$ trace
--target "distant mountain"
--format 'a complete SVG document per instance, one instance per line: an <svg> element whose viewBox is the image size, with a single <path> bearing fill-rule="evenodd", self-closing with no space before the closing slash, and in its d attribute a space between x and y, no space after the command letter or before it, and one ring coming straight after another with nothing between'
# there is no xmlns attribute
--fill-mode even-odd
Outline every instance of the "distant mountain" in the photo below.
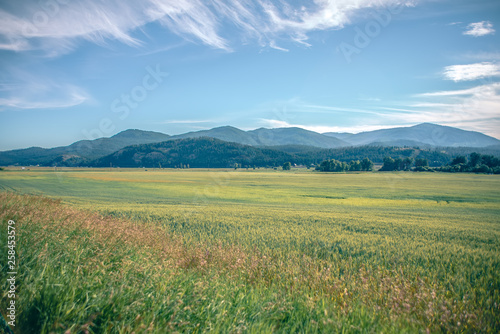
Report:
<svg viewBox="0 0 500 334"><path fill-rule="evenodd" d="M435 167L447 164L457 155L468 155L473 152L493 154L500 157L500 151L483 148L457 148L421 149L413 148L362 146L326 149L316 147L292 145L266 147L258 147L223 141L208 137L171 140L159 143L128 146L114 153L90 162L87 166L96 167L136 167L159 168L174 168L188 165L192 168L226 168L233 167L237 164L242 167L254 167L281 166L285 161L293 164L310 166L318 164L327 159L334 159L346 162L368 158L376 163L382 163L385 157L400 158L427 159L430 165Z"/></svg>
<svg viewBox="0 0 500 334"><path fill-rule="evenodd" d="M190 132L179 135L172 136L170 139L173 140L179 139L194 138L206 137L215 138L224 141L237 143L245 145L255 146L259 145L252 135L247 132L231 126L222 126L224 127L219 127L208 130L203 130L194 132Z"/></svg>
<svg viewBox="0 0 500 334"><path fill-rule="evenodd" d="M420 142L409 140L395 140L391 141L383 141L370 143L369 146L393 147L410 147L429 148L434 146L421 142Z"/></svg>
<svg viewBox="0 0 500 334"><path fill-rule="evenodd" d="M497 152L500 145L500 140L474 131L466 131L455 128L427 123L414 126L372 131L355 134L343 133L329 133L321 134L299 128L258 129L249 131L245 131L229 126L171 136L162 133L138 130L127 130L119 133L109 138L101 138L94 140L84 140L76 142L68 146L47 149L36 147L25 149L0 152L0 165L10 165L79 166L111 154L131 145L151 144L182 139L213 138L224 142L250 146L261 149L268 149L290 156L295 156L297 163L313 161L321 156L333 157L326 151L320 154L321 150L327 149L331 150L338 149L343 152L342 148L366 146L379 147L418 147L423 150L438 148L481 148L482 152ZM436 164L446 160L446 158L435 160ZM369 153L374 156L379 157L380 153ZM346 157L358 155L349 153Z"/></svg>
<svg viewBox="0 0 500 334"><path fill-rule="evenodd" d="M500 144L500 140L474 131L467 131L456 128L428 123L424 123L410 127L402 127L378 130L353 134L324 133L324 135L339 138L356 146L364 145L379 146L414 146L451 147L484 147Z"/></svg>
<svg viewBox="0 0 500 334"><path fill-rule="evenodd" d="M267 148L284 152L291 154L308 154L312 153L327 150L322 148L312 146L300 145L280 145L278 146L259 146L262 148Z"/></svg>
<svg viewBox="0 0 500 334"><path fill-rule="evenodd" d="M323 148L333 148L351 146L350 143L344 141L333 137L329 137L315 132L295 127L290 128L284 128L268 129L262 128L250 131L247 132L253 136L258 145L265 146L290 145L301 145L318 147Z"/></svg>
<svg viewBox="0 0 500 334"><path fill-rule="evenodd" d="M89 166L98 167L104 167L113 166L126 167L171 168L190 165L188 166L192 168L224 168L233 167L237 164L244 167L263 166L275 166L283 164L285 162L293 160L293 156L287 153L270 149L253 147L232 142L226 142L218 139L206 137L199 138L192 138L172 140L159 143L129 146L114 153L98 159L90 163Z"/></svg>
<svg viewBox="0 0 500 334"><path fill-rule="evenodd" d="M0 165L38 165L77 165L82 163L114 152L129 145L158 142L168 140L170 136L162 133L138 130L126 130L115 135L109 138L101 138L93 140L84 140L76 142L68 146L59 147L48 149L38 147L0 152Z"/></svg>
<svg viewBox="0 0 500 334"><path fill-rule="evenodd" d="M212 129L186 133L180 135L172 136L171 139L195 138L204 137L209 137L218 139L229 142L233 142L245 145L258 146L296 145L314 146L324 148L333 148L346 146L350 146L350 144L339 139L327 136L300 128L284 128L268 129L262 128L249 131L245 131L229 126L225 126Z"/></svg>
<svg viewBox="0 0 500 334"><path fill-rule="evenodd" d="M342 133L338 132L328 132L322 134L324 135L337 138L341 140L347 141L348 143L349 138L356 134L343 132Z"/></svg>

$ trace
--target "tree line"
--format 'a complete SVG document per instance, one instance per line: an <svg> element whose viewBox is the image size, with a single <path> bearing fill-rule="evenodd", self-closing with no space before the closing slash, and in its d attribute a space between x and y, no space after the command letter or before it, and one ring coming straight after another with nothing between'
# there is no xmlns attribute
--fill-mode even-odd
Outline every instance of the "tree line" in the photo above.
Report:
<svg viewBox="0 0 500 334"><path fill-rule="evenodd" d="M474 151L467 157L462 155L456 156L448 165L436 168L431 168L427 159L423 158L413 158L409 157L401 158L400 157L394 158L387 155L383 160L383 165L378 171L428 171L432 172L436 171L449 172L462 172L489 173L500 174L500 159L492 155L483 155ZM326 172L366 171L372 171L374 164L370 159L365 158L361 160L352 161L348 163L333 159L328 159L321 162L316 168L316 170Z"/></svg>
<svg viewBox="0 0 500 334"><path fill-rule="evenodd" d="M409 157L403 158L405 159L399 158L394 159L391 157L385 157L383 161L383 165L380 171L406 171L410 170L419 171L430 171L428 160L424 158L420 158L414 159Z"/></svg>
<svg viewBox="0 0 500 334"><path fill-rule="evenodd" d="M322 161L316 168L316 170L327 172L335 172L358 171L369 171L373 170L374 165L372 161L367 158L362 159L364 160L358 161L360 160L351 161L348 163L340 161L334 159L330 159Z"/></svg>
<svg viewBox="0 0 500 334"><path fill-rule="evenodd" d="M420 158L414 159L409 157L405 158L400 158L384 157L384 163L380 171L406 171L410 170L417 171L431 171L454 172L495 173L496 174L500 174L500 159L492 155L484 155L474 152L470 154L468 159L463 155L456 156L450 163L444 166L433 169L429 168L429 164L427 159Z"/></svg>
<svg viewBox="0 0 500 334"><path fill-rule="evenodd" d="M469 159L465 156L461 155L457 156L453 159L451 163L445 166L438 168L439 171L456 173L457 172L489 173L500 174L500 159L491 155L484 155L474 152L469 155Z"/></svg>

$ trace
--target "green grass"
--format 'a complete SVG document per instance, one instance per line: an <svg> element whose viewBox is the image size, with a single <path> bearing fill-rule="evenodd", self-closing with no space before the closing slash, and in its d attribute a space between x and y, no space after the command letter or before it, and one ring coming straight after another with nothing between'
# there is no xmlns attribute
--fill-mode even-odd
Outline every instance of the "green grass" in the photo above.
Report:
<svg viewBox="0 0 500 334"><path fill-rule="evenodd" d="M19 332L67 332L113 333L178 331L183 332L426 332L499 332L500 322L500 178L488 175L425 173L387 173L325 174L295 170L290 172L262 170L63 170L38 169L29 171L9 170L0 172L2 230L10 218L19 224ZM8 298L2 295L2 307ZM2 245L7 243L2 232ZM61 199L61 203L46 198Z"/></svg>

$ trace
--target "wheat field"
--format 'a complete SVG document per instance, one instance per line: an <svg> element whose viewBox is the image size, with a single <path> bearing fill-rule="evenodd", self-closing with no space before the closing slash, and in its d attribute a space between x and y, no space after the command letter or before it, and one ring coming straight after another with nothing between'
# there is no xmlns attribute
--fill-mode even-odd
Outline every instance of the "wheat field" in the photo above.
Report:
<svg viewBox="0 0 500 334"><path fill-rule="evenodd" d="M500 178L492 175L424 173L322 173L304 170L280 171L259 169L241 170L46 169L19 170L14 168L0 172L0 215L2 223L1 244L7 245L5 232L8 220L16 221L18 233L17 323L15 333L138 333L143 332L240 333L429 332L499 332L500 325ZM2 252L2 285L6 292L6 253ZM4 293L1 302L3 311L8 299Z"/></svg>

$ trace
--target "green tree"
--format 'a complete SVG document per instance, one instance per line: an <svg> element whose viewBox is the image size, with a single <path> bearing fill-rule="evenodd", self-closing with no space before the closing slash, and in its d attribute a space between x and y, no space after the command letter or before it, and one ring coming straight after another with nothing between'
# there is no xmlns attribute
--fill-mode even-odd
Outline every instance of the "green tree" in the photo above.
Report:
<svg viewBox="0 0 500 334"><path fill-rule="evenodd" d="M357 161L351 161L349 164L349 170L352 171L360 171L361 169L361 163L358 159Z"/></svg>
<svg viewBox="0 0 500 334"><path fill-rule="evenodd" d="M470 154L469 164L471 167L475 167L481 163L482 158L481 154L474 152Z"/></svg>
<svg viewBox="0 0 500 334"><path fill-rule="evenodd" d="M486 165L491 168L497 167L500 166L500 159L497 158L491 155L482 155L482 163Z"/></svg>
<svg viewBox="0 0 500 334"><path fill-rule="evenodd" d="M413 163L413 159L408 157L404 159L403 159L401 164L400 166L400 170L409 170L411 167Z"/></svg>
<svg viewBox="0 0 500 334"><path fill-rule="evenodd" d="M287 163L284 163L282 167L284 171L285 170L291 170L291 163L289 162L285 162Z"/></svg>
<svg viewBox="0 0 500 334"><path fill-rule="evenodd" d="M361 162L361 170L365 171L369 171L373 170L373 166L374 166L373 162L368 158L364 158Z"/></svg>
<svg viewBox="0 0 500 334"><path fill-rule="evenodd" d="M429 166L428 161L427 159L416 159L415 162L415 167L427 167Z"/></svg>
<svg viewBox="0 0 500 334"><path fill-rule="evenodd" d="M487 165L483 164L482 164L478 166L472 170L477 173L491 173L492 171Z"/></svg>
<svg viewBox="0 0 500 334"><path fill-rule="evenodd" d="M465 156L457 156L452 160L451 165L467 164L467 160Z"/></svg>
<svg viewBox="0 0 500 334"><path fill-rule="evenodd" d="M397 169L396 165L396 161L393 158L389 157L385 157L383 160L383 165L380 171L393 171Z"/></svg>

